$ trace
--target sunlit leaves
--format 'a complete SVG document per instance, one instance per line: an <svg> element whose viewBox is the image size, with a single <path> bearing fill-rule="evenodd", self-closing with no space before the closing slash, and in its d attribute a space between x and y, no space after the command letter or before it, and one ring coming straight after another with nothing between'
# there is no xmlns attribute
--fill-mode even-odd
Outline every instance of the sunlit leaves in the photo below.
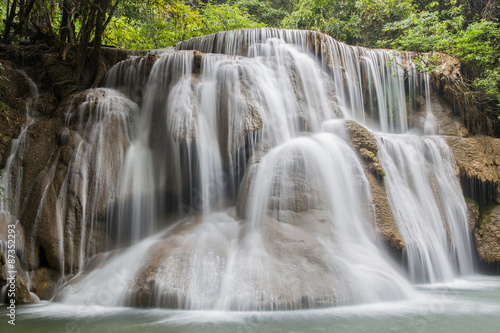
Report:
<svg viewBox="0 0 500 333"><path fill-rule="evenodd" d="M181 1L168 1L159 0L150 2L150 6L143 6L145 2L133 1L121 7L119 13L112 21L105 36L105 40L108 45L131 49L148 49L161 48L173 45L182 40L219 31L263 26L249 19L248 15L235 5L226 4L216 5L208 4L202 7L192 7Z"/></svg>

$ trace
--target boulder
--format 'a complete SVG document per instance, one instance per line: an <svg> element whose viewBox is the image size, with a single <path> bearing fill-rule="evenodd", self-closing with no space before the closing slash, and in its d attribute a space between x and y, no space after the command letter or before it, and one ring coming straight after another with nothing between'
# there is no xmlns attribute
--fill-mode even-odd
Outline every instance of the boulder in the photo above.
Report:
<svg viewBox="0 0 500 333"><path fill-rule="evenodd" d="M61 275L58 271L47 267L40 267L35 273L32 279L32 291L42 300L50 300L55 292L57 285L57 283Z"/></svg>
<svg viewBox="0 0 500 333"><path fill-rule="evenodd" d="M283 223L271 218L266 218L264 222L263 238L259 238L249 246L240 246L236 254L237 260L229 266L232 238L245 230L245 224L239 224L239 233L217 234L217 239L202 237L207 235L203 228L209 233L218 227L214 225L208 226L191 219L182 222L165 238L160 240L152 246L130 289L128 305L144 307L187 308L200 306L213 307L222 292L226 292L229 302L228 309L259 309L263 310L308 308L334 305L348 294L350 284L333 267L329 257L325 255L322 244L310 231L314 222L308 223L307 227ZM229 284L226 290L217 289L225 279L227 270L231 270ZM204 276L199 276L196 269L204 265ZM260 256L258 261L253 261L254 256Z"/></svg>
<svg viewBox="0 0 500 333"><path fill-rule="evenodd" d="M27 285L20 275L16 275L15 287L16 291L15 296L15 300L17 304L26 304L33 303L36 301L30 293Z"/></svg>

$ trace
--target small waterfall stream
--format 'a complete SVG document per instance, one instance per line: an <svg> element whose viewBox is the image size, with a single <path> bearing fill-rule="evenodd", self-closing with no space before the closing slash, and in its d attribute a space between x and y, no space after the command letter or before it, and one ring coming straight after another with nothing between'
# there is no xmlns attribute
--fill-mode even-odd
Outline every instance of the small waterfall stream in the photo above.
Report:
<svg viewBox="0 0 500 333"><path fill-rule="evenodd" d="M253 29L224 32L179 43L176 52L156 58L152 56L127 60L116 65L107 74L105 87L87 91L84 99L77 97L69 108L62 137L72 148L68 158L61 149L48 173L47 186L55 184L60 161L67 159L67 171L57 193L57 206L51 207L52 200L41 198L39 212L56 209L58 246L54 251L59 270L73 279L60 288L54 300L67 304L80 305L165 307L198 310L289 310L409 299L416 295L411 283L434 283L473 273L472 252L467 229L466 208L448 147L440 138L405 134L408 128L403 57L392 51L352 47L311 31ZM372 195L362 162L351 147L342 119L353 119L377 131L375 136L389 203L406 247L403 251L404 270L390 257L379 239ZM424 134L436 133L429 102ZM429 75L425 75L425 100L430 100ZM13 157L21 154L13 147Z"/></svg>

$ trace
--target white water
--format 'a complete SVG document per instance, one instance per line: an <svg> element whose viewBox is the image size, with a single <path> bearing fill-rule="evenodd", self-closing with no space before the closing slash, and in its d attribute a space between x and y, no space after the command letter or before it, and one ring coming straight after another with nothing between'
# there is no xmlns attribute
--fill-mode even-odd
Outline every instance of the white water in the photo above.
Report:
<svg viewBox="0 0 500 333"><path fill-rule="evenodd" d="M191 51L175 52L156 60L147 79L147 59L135 59L120 63L109 72L105 88L90 91L80 107L68 110L65 138L75 142L55 207L48 207L43 192L38 210L57 209L58 269L69 274L79 272L74 280L62 288L56 299L68 305L147 306L203 310L285 310L412 299L417 293L378 241L368 180L357 157L346 141L339 118L353 118L383 132L403 132L407 130L405 90L401 56L391 51L378 51L348 46L312 32L258 29L223 33L185 42L177 47L225 54L198 55ZM389 200L406 246L403 254L410 281L418 283L451 281L458 276L473 273L471 249L466 228L465 205L446 145L440 139L415 137L404 134L377 134ZM87 270L81 269L95 253L120 246L129 246L123 251L95 258ZM53 183L57 163L47 173L47 184ZM95 237L104 226L108 237L103 241ZM172 211L183 217L169 226ZM313 47L318 59L306 51Z"/></svg>
<svg viewBox="0 0 500 333"><path fill-rule="evenodd" d="M432 113L431 102L431 95L430 90L431 82L430 84L431 78L429 73L425 73L424 75L425 83L425 87L426 109L426 115L424 125L424 134L427 135L435 135L436 133L436 124L433 112Z"/></svg>
<svg viewBox="0 0 500 333"><path fill-rule="evenodd" d="M400 231L406 243L404 254L412 281L421 283L426 282L434 283L444 281L451 281L457 274L466 275L473 273L472 252L467 227L467 208L454 170L449 149L441 138L422 138L415 136L395 136L383 135L378 138L381 162L386 172L386 181L389 199Z"/></svg>
<svg viewBox="0 0 500 333"><path fill-rule="evenodd" d="M184 311L160 309L140 309L134 308L73 305L44 302L17 309L17 318L23 321L15 328L18 332L66 332L70 330L81 330L87 332L135 332L139 331L180 333L209 332L235 332L246 333L269 332L402 332L406 333L423 332L454 332L465 333L477 330L489 333L497 332L500 322L499 313L500 280L496 277L484 277L480 276L466 280L457 280L450 284L421 289L422 296L410 301L380 303L322 309L279 312ZM7 327L7 322L2 322L0 328ZM2 317L6 314L5 307L0 313Z"/></svg>
<svg viewBox="0 0 500 333"><path fill-rule="evenodd" d="M294 45L304 52L314 49L325 71L331 75L336 89L336 100L347 118L351 117L362 123L369 123L384 131L403 133L408 129L407 122L404 82L404 73L402 65L402 55L398 52L387 50L375 50L347 45L317 32L307 31L272 29L241 29L241 30L221 32L211 35L192 39L178 43L176 47L179 51L195 49L205 53L215 53L232 55L255 56L252 45L263 43L271 39L278 39ZM369 91L368 100L364 98L363 91ZM366 118L367 113L371 115L371 120Z"/></svg>

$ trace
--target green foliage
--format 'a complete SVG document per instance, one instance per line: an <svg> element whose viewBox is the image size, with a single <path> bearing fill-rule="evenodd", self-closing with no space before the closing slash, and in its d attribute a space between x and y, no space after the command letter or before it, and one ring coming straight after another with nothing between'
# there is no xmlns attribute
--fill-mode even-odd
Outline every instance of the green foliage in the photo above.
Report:
<svg viewBox="0 0 500 333"><path fill-rule="evenodd" d="M4 96L4 89L6 89L6 83L8 79L5 75L5 69L2 63L0 63L0 96ZM7 107L4 103L0 101L0 110L4 113L9 124L10 126L10 116L8 112Z"/></svg>
<svg viewBox="0 0 500 333"><path fill-rule="evenodd" d="M266 26L271 27L275 26L279 26L284 17L288 15L287 6L282 5L277 7L275 1L246 0L241 0L236 2L236 6L241 9L245 12L250 14L255 21L263 23ZM292 7L291 6L291 2L288 2L288 6Z"/></svg>
<svg viewBox="0 0 500 333"><path fill-rule="evenodd" d="M425 72L432 73L436 71L437 70L442 70L440 63L439 56L435 55L426 56L418 55L413 60L416 66L416 69L420 72Z"/></svg>
<svg viewBox="0 0 500 333"><path fill-rule="evenodd" d="M384 26L384 31L391 33L397 37L390 39L380 42L378 46L389 46L389 47L422 52L437 51L442 51L451 42L462 27L464 22L460 7L454 7L448 10L436 11L425 11L412 13L406 18L400 21L388 23ZM427 6L432 8L434 3Z"/></svg>
<svg viewBox="0 0 500 333"><path fill-rule="evenodd" d="M358 36L358 30L356 27L359 22L352 14L355 10L356 0L339 1L329 0L314 0L310 1L304 0L300 0L295 2L292 12L283 19L282 24L283 28L317 30L328 34L337 39L349 42Z"/></svg>
<svg viewBox="0 0 500 333"><path fill-rule="evenodd" d="M383 28L385 24L403 19L409 16L413 11L412 0L360 0L356 2L356 14L359 18L357 44L361 44L367 46L376 46L382 38L386 38L383 34Z"/></svg>
<svg viewBox="0 0 500 333"><path fill-rule="evenodd" d="M388 22L400 20L406 17L413 11L412 0L348 0L344 1L328 0L315 0L311 1L303 0L299 0L294 7L292 12L283 19L282 26L286 28L308 29L321 31L330 35L336 39L352 44L371 46L375 46L378 40L382 38L383 26Z"/></svg>
<svg viewBox="0 0 500 333"><path fill-rule="evenodd" d="M469 95L474 97L476 102L481 103L484 110L498 119L500 104L500 22L481 19L468 23L466 18L467 14L464 6L457 6L455 1L448 1L444 2L431 2L426 5L426 10L413 13L403 20L386 24L384 30L394 36L378 45L411 51L428 52L440 52L450 54L458 58L462 63L472 81L470 88L473 92ZM425 70L434 69L424 65Z"/></svg>
<svg viewBox="0 0 500 333"><path fill-rule="evenodd" d="M481 77L475 79L473 83L474 87L480 91L484 93L486 99L490 102L496 104L496 107L500 108L500 66L492 69L486 69ZM500 120L500 115L496 117Z"/></svg>
<svg viewBox="0 0 500 333"><path fill-rule="evenodd" d="M449 44L446 52L454 55L461 59L462 61L479 63L481 65L487 65L497 63L500 59L499 47L500 45L500 25L496 22L481 20L481 21L470 24L465 31L460 29L453 40Z"/></svg>
<svg viewBox="0 0 500 333"><path fill-rule="evenodd" d="M250 19L247 13L235 4L226 4L214 5L210 3L200 7L192 7L180 1L160 1L152 2L150 6L144 6L138 1L124 5L112 19L103 39L107 45L123 48L141 50L159 48L174 45L179 41L220 31L263 26Z"/></svg>
<svg viewBox="0 0 500 333"><path fill-rule="evenodd" d="M328 34L336 39L350 44L371 47L386 47L410 51L447 53L459 58L464 65L477 101L489 103L498 109L500 102L499 82L500 64L500 1L452 0L436 1L428 0L197 0L35 0L33 8L27 9L32 0L23 1L23 9L16 7L15 15L7 16L7 5L10 4L11 14L14 1L0 1L0 16L4 23L1 33L8 40L26 41L53 40L54 44L74 43L83 45L79 53L83 55L89 43L105 44L122 48L143 50L174 45L181 40L225 30L263 26L283 28L317 30ZM430 71L436 70L432 57L416 59L419 69Z"/></svg>
<svg viewBox="0 0 500 333"><path fill-rule="evenodd" d="M262 27L263 25L256 22L247 17L245 12L236 5L223 4L221 5L213 5L209 4L202 9L203 27L201 31L201 35L212 33L219 31L231 30L235 29L248 28Z"/></svg>

